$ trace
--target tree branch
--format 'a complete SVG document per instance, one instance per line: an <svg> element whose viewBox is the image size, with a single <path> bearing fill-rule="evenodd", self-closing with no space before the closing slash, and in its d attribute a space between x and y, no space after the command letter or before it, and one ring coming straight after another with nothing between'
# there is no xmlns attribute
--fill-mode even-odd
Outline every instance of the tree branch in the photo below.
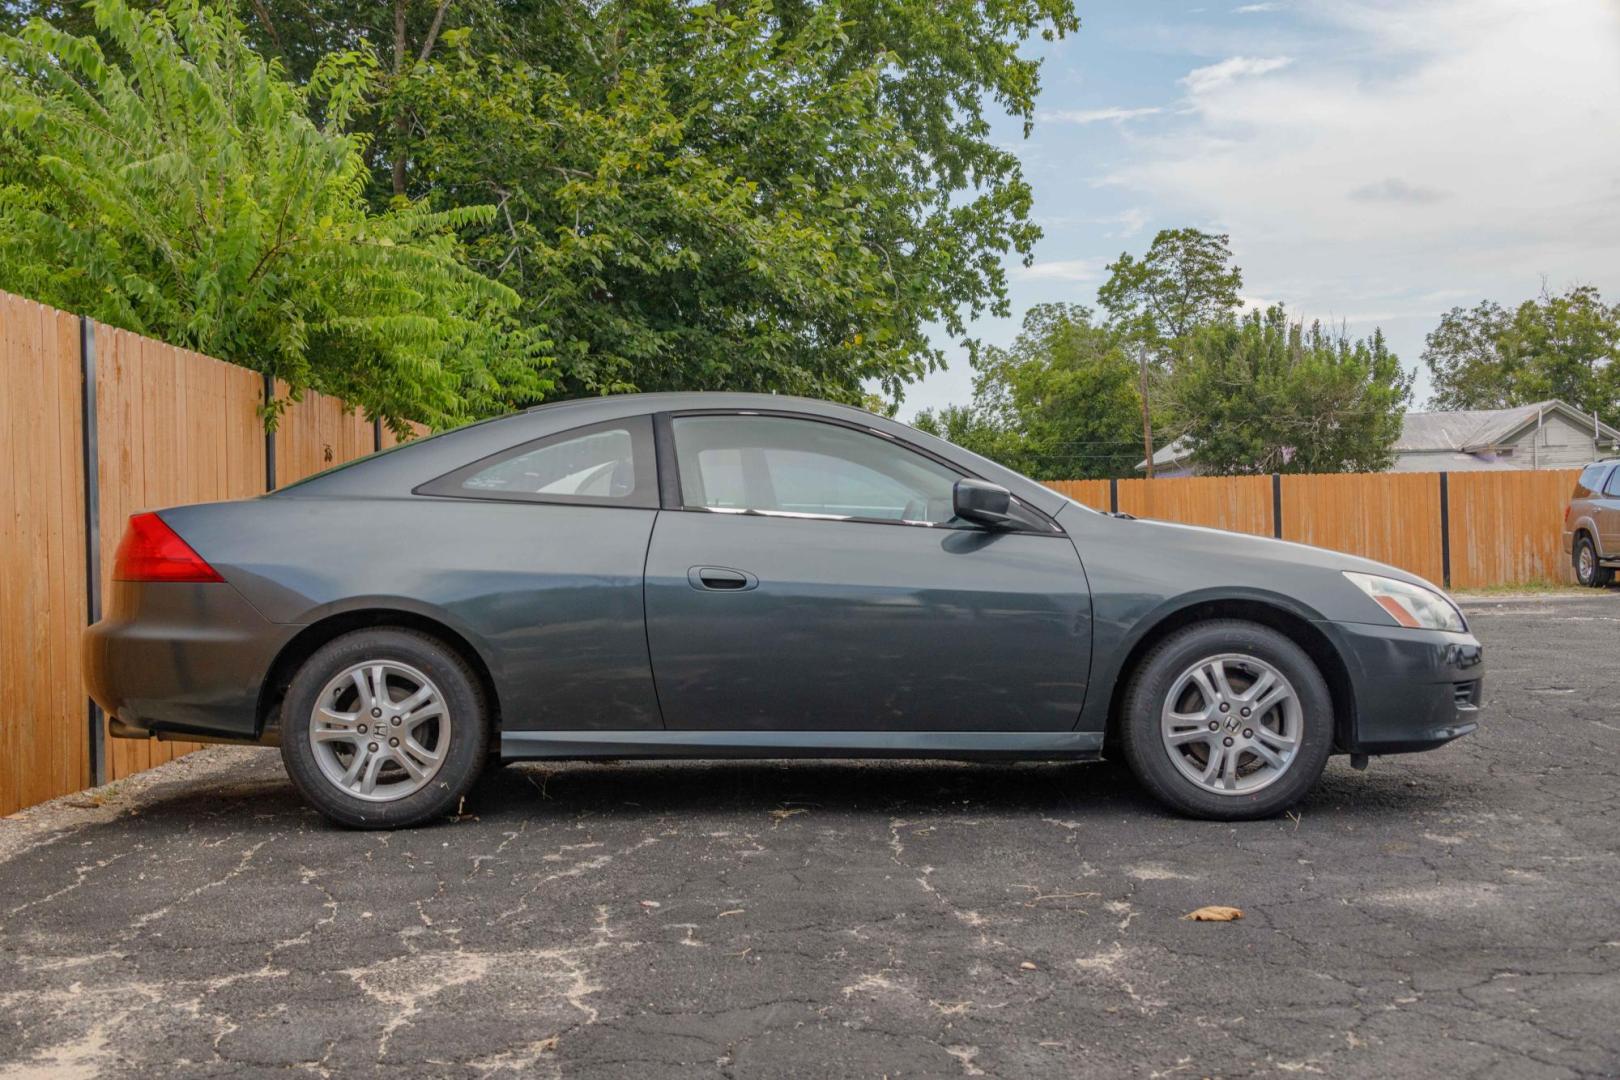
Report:
<svg viewBox="0 0 1620 1080"><path fill-rule="evenodd" d="M440 0L425 39L418 56L418 62L425 62L429 57L436 43L450 0Z"/></svg>
<svg viewBox="0 0 1620 1080"><path fill-rule="evenodd" d="M286 49L276 28L270 13L263 0L252 0L252 5L258 19L263 23L268 34L277 51L285 56Z"/></svg>

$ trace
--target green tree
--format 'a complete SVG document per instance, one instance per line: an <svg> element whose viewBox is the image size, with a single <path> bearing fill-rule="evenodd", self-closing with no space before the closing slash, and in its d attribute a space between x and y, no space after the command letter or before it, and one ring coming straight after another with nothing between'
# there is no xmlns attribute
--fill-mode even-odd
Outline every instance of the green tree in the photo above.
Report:
<svg viewBox="0 0 1620 1080"><path fill-rule="evenodd" d="M1195 444L1199 467L1213 474L1369 472L1387 469L1394 459L1392 447L1400 433L1405 407L1410 398L1412 377L1388 349L1380 331L1361 341L1329 333L1318 323L1290 322L1280 304L1262 313L1252 312L1238 323L1218 322L1193 331L1188 337L1184 356L1166 381L1166 408L1172 423Z"/></svg>
<svg viewBox="0 0 1620 1080"><path fill-rule="evenodd" d="M1075 304L1042 304L1028 310L1021 332L1008 349L988 348L975 379L974 405L944 410L943 414L919 416L918 426L1029 475L1050 479L1069 479L1129 475L1140 453L1139 405L1135 366L1124 352L1118 335L1094 322L1090 310Z"/></svg>
<svg viewBox="0 0 1620 1080"><path fill-rule="evenodd" d="M1037 87L1035 63L1018 57L1018 44L1037 28L1060 34L1075 26L1066 0L1017 0L1008 4L844 1L697 5L609 0L586 11L569 2L533 14L522 53L490 48L478 34L447 33L436 62L421 66L393 103L410 117L410 183L442 207L496 198L502 215L469 237L480 264L524 296L526 317L543 322L556 334L560 391L572 394L641 389L770 389L859 401L865 384L876 383L890 396L943 361L928 332L937 325L977 354L966 325L976 315L1007 310L1003 252L1029 253L1040 231L1028 220L1030 193L1015 156L990 142L984 111L989 101L1028 119Z"/></svg>
<svg viewBox="0 0 1620 1080"><path fill-rule="evenodd" d="M1175 369L1185 356L1193 333L1203 326L1231 324L1240 305L1241 271L1232 262L1228 236L1184 228L1160 231L1141 259L1124 252L1109 268L1110 276L1098 292L1099 301L1136 362L1141 413L1141 429L1149 479L1153 474L1152 406L1156 381Z"/></svg>
<svg viewBox="0 0 1620 1080"><path fill-rule="evenodd" d="M926 409L919 412L912 421L912 426L972 452L1003 464L1015 459L1015 448L1011 445L1014 437L972 405L947 405L938 410Z"/></svg>
<svg viewBox="0 0 1620 1080"><path fill-rule="evenodd" d="M1582 285L1557 296L1544 293L1510 311L1488 300L1470 309L1452 308L1428 336L1422 358L1432 377L1434 407L1445 409L1498 409L1557 397L1586 412L1596 411L1608 424L1620 421L1620 304L1605 305L1597 289Z"/></svg>
<svg viewBox="0 0 1620 1080"><path fill-rule="evenodd" d="M380 215L367 210L363 141L341 131L362 104L372 73L363 55L328 56L309 85L325 102L325 123L317 125L306 116L304 94L248 46L238 22L187 0L142 13L117 0L96 0L90 6L98 37L74 37L40 21L0 40L0 141L0 287L278 376L298 393L310 386L342 396L398 426L408 417L440 425L537 399L548 388L541 340L515 322L516 294L465 265L454 232L493 222L496 207L467 205L441 210L405 205Z"/></svg>

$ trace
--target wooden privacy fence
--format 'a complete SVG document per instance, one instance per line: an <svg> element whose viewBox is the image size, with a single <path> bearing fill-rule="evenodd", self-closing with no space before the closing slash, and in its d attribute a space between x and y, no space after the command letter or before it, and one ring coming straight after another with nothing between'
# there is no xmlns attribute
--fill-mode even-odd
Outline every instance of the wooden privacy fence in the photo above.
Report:
<svg viewBox="0 0 1620 1080"><path fill-rule="evenodd" d="M1562 541L1563 513L1579 469L1435 473L1403 473L1049 481L1048 486L1086 505L1151 518L1271 536L1373 558L1457 589L1574 580Z"/></svg>
<svg viewBox="0 0 1620 1080"><path fill-rule="evenodd" d="M332 398L312 393L285 411L275 436L266 437L259 415L267 395L285 392L245 369L0 293L0 442L10 459L0 471L0 814L159 764L194 748L194 744L104 739L104 720L88 705L82 686L80 633L98 613L99 593L128 515L147 508L251 496L394 443L390 433ZM1562 512L1575 471L1054 481L1050 486L1094 507L1317 544L1386 561L1459 588L1569 579L1560 537Z"/></svg>
<svg viewBox="0 0 1620 1080"><path fill-rule="evenodd" d="M104 739L102 718L89 708L82 682L80 631L96 615L100 583L109 577L115 548L130 513L177 504L252 496L395 442L389 430L360 417L336 399L312 393L285 411L274 437L267 437L259 414L267 392L286 393L254 372L0 292L0 444L9 459L0 472L0 815L99 782L118 779L195 749L191 743Z"/></svg>

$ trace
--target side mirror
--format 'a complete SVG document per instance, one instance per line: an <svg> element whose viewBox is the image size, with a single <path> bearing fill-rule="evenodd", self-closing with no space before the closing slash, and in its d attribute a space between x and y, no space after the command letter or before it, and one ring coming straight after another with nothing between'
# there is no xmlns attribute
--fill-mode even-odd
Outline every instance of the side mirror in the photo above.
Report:
<svg viewBox="0 0 1620 1080"><path fill-rule="evenodd" d="M1014 520L1010 514L1011 496L1008 490L991 482L974 479L965 478L957 480L953 489L953 510L956 516L987 528L997 528Z"/></svg>

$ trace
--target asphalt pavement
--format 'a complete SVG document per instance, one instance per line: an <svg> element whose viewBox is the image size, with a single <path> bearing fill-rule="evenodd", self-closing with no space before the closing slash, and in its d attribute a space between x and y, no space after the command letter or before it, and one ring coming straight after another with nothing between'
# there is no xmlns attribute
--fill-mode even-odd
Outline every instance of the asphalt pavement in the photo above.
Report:
<svg viewBox="0 0 1620 1080"><path fill-rule="evenodd" d="M787 762L516 766L491 774L454 822L392 835L329 828L295 797L274 750L211 748L106 791L72 797L0 821L0 1075L256 1076L260 1074L591 1077L1252 1076L1520 1078L1620 1076L1620 591L1581 597L1490 598L1467 606L1488 655L1487 709L1480 732L1436 753L1375 760L1365 773L1336 758L1316 793L1288 818L1235 825L1184 821L1157 808L1118 765ZM1215 903L1242 909L1240 922L1188 922L1186 913Z"/></svg>

